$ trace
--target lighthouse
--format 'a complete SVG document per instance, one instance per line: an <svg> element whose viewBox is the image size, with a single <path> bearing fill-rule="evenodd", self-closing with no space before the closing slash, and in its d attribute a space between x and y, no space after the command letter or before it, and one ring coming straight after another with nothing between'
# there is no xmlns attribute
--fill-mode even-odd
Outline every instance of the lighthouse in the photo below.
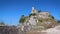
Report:
<svg viewBox="0 0 60 34"><path fill-rule="evenodd" d="M34 9L34 7L32 7L32 12Z"/></svg>
<svg viewBox="0 0 60 34"><path fill-rule="evenodd" d="M32 9L31 13L33 13L33 14L38 12L33 6Z"/></svg>
<svg viewBox="0 0 60 34"><path fill-rule="evenodd" d="M31 13L35 13L35 10L33 6L32 9Z"/></svg>

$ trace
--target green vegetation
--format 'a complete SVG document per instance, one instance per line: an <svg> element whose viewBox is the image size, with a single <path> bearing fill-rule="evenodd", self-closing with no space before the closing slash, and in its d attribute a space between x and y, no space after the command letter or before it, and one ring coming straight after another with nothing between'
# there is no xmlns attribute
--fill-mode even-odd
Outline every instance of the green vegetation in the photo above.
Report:
<svg viewBox="0 0 60 34"><path fill-rule="evenodd" d="M33 13L32 15L32 13L28 16L30 17L31 16L35 16L37 14Z"/></svg>
<svg viewBox="0 0 60 34"><path fill-rule="evenodd" d="M0 22L0 25L5 25L5 23L4 22Z"/></svg>
<svg viewBox="0 0 60 34"><path fill-rule="evenodd" d="M24 23L28 18L28 16L26 16L22 15L19 21L19 23Z"/></svg>
<svg viewBox="0 0 60 34"><path fill-rule="evenodd" d="M35 25L39 26L43 26L47 28L51 28L52 26L56 26L58 23L54 18L53 16L49 16L49 18L44 18L46 19L40 18L38 18L38 23ZM50 22L50 23L49 24L49 22Z"/></svg>
<svg viewBox="0 0 60 34"><path fill-rule="evenodd" d="M25 15L22 15L19 21L19 23L24 23L26 19L24 16Z"/></svg>
<svg viewBox="0 0 60 34"><path fill-rule="evenodd" d="M42 12L40 11L42 10L38 10L38 13Z"/></svg>
<svg viewBox="0 0 60 34"><path fill-rule="evenodd" d="M54 17L50 15L48 16L53 19L54 19Z"/></svg>

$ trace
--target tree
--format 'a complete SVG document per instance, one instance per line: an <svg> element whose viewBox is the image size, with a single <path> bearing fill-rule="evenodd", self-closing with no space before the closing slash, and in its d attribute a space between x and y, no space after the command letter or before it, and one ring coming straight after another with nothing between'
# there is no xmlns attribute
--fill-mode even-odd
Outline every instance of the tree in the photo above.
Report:
<svg viewBox="0 0 60 34"><path fill-rule="evenodd" d="M24 23L26 19L24 16L25 15L22 15L19 21L19 23Z"/></svg>
<svg viewBox="0 0 60 34"><path fill-rule="evenodd" d="M51 15L52 19L54 19L53 15L52 17Z"/></svg>
<svg viewBox="0 0 60 34"><path fill-rule="evenodd" d="M5 25L5 23L4 22L0 22L0 25Z"/></svg>
<svg viewBox="0 0 60 34"><path fill-rule="evenodd" d="M20 16L23 17L24 17L24 15Z"/></svg>
<svg viewBox="0 0 60 34"><path fill-rule="evenodd" d="M38 10L38 13L42 12L40 11L42 10Z"/></svg>
<svg viewBox="0 0 60 34"><path fill-rule="evenodd" d="M54 17L50 15L48 16L51 17L53 20L54 18Z"/></svg>
<svg viewBox="0 0 60 34"><path fill-rule="evenodd" d="M28 16L30 17L31 16L35 16L37 14L34 13L32 13Z"/></svg>

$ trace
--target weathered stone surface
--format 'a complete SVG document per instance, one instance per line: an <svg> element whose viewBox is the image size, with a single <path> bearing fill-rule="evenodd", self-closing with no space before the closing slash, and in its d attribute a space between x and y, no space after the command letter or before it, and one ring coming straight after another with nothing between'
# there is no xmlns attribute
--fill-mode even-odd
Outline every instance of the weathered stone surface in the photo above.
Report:
<svg viewBox="0 0 60 34"><path fill-rule="evenodd" d="M14 26L0 26L0 34L18 34L18 29Z"/></svg>
<svg viewBox="0 0 60 34"><path fill-rule="evenodd" d="M46 34L46 32L36 31L31 31L29 32L25 33L27 34Z"/></svg>
<svg viewBox="0 0 60 34"><path fill-rule="evenodd" d="M46 30L46 29L55 27L57 25L57 21L53 18L52 17L49 12L39 12L35 9L34 8L33 6L31 14L28 16L27 17L24 23L20 23L19 27L18 27L22 33L33 34L46 34L46 32L40 32L42 31L39 32L37 31L42 30ZM25 15L25 17L26 17L26 16ZM32 32L32 30L33 30L33 31Z"/></svg>

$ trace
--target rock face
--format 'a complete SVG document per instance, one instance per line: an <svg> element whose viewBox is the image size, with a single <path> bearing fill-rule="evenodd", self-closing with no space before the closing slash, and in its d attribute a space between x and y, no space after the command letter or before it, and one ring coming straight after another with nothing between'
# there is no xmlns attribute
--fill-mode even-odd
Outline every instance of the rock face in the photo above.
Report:
<svg viewBox="0 0 60 34"><path fill-rule="evenodd" d="M36 25L36 18L35 20L33 16L31 16L29 22L31 25Z"/></svg>
<svg viewBox="0 0 60 34"><path fill-rule="evenodd" d="M39 31L42 30L53 27L57 24L57 21L53 18L52 17L49 12L42 12L34 9L34 7L32 7L32 11L31 14L29 16L27 16L27 18L26 18L24 23L20 23L18 27L20 29L20 32L25 32L26 33L26 32L29 32L33 30L33 31L36 31L37 32L39 30ZM26 16L25 17L26 17Z"/></svg>
<svg viewBox="0 0 60 34"><path fill-rule="evenodd" d="M0 34L18 34L18 29L14 26L0 26Z"/></svg>
<svg viewBox="0 0 60 34"><path fill-rule="evenodd" d="M37 31L31 31L26 33L29 34L60 34L60 25L58 26L53 27L55 28L50 28L45 30Z"/></svg>
<svg viewBox="0 0 60 34"><path fill-rule="evenodd" d="M50 14L47 12L40 12L39 15L40 18L48 18Z"/></svg>
<svg viewBox="0 0 60 34"><path fill-rule="evenodd" d="M58 26L53 27L55 28L46 29L48 30L44 30L41 32L46 32L46 34L60 34L60 25Z"/></svg>

